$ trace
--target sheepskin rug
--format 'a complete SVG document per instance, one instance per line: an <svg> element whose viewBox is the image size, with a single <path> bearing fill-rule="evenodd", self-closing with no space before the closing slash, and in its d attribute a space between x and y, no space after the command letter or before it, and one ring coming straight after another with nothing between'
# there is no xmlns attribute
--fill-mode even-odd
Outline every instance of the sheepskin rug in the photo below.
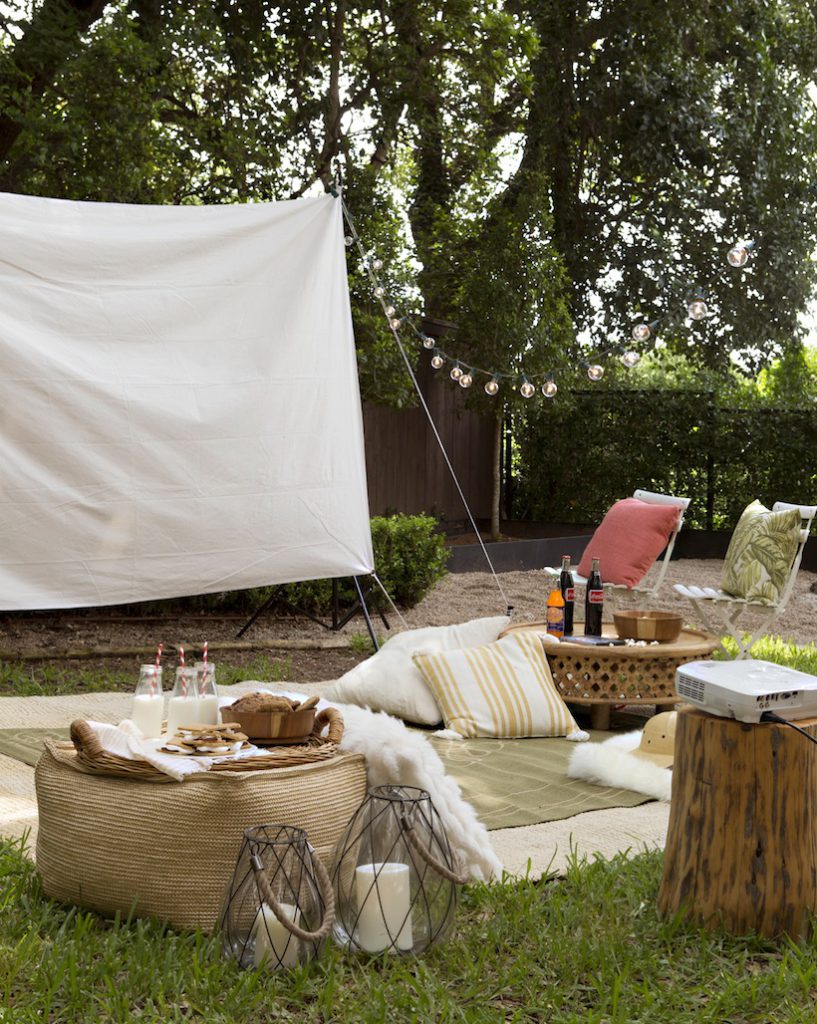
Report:
<svg viewBox="0 0 817 1024"><path fill-rule="evenodd" d="M613 737L603 742L582 744L573 751L567 772L569 777L608 787L628 789L666 802L670 802L672 773L670 769L633 755L632 751L638 748L643 733L639 730Z"/></svg>

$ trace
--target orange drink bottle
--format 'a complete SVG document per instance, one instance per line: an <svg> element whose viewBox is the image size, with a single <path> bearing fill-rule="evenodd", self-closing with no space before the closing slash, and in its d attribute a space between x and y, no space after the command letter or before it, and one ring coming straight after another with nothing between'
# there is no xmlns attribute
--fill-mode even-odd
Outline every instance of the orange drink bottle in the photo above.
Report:
<svg viewBox="0 0 817 1024"><path fill-rule="evenodd" d="M560 588L553 588L547 600L546 609L547 633L561 639L564 635L565 625L565 602Z"/></svg>

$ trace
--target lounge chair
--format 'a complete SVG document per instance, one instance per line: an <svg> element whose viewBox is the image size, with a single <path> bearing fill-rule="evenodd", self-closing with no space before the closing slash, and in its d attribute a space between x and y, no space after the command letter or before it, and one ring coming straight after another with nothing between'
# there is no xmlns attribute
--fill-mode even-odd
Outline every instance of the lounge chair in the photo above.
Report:
<svg viewBox="0 0 817 1024"><path fill-rule="evenodd" d="M675 584L674 589L691 602L701 622L709 631L721 636L725 633L734 639L738 646L737 659L749 658L752 645L784 611L791 597L803 554L805 544L809 536L811 525L817 513L817 506L808 506L776 501L771 511L776 512L798 509L802 519L798 546L791 564L788 577L777 601L772 604L737 597L720 589ZM751 632L744 635L740 622L745 612L750 609L764 612L757 621Z"/></svg>

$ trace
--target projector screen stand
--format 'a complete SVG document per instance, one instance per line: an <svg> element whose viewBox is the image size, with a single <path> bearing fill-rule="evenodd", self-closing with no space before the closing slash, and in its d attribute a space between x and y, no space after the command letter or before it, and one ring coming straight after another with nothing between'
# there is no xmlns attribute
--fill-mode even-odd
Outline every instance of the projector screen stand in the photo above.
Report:
<svg viewBox="0 0 817 1024"><path fill-rule="evenodd" d="M235 638L241 638L258 619L265 612L275 604L281 604L295 615L303 615L329 631L338 632L360 611L363 617L375 651L379 650L379 644L375 633L366 601L372 589L369 585L364 591L357 576L351 577L358 597L350 608L343 613L340 607L339 590L339 578L332 578L332 615L331 622L327 622L305 609L297 607L285 597L285 584L278 586L268 598L259 607L237 633ZM386 630L390 629L390 625L383 612L378 609L378 613Z"/></svg>

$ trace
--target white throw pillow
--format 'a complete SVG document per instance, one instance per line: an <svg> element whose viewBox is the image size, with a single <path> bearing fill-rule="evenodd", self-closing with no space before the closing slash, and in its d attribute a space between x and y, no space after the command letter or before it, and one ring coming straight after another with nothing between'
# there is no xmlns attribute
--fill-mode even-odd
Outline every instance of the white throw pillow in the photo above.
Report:
<svg viewBox="0 0 817 1024"><path fill-rule="evenodd" d="M383 711L407 721L431 726L441 723L442 715L432 693L412 659L414 654L429 653L481 646L494 641L511 620L505 616L472 620L462 624L404 631L388 639L379 652L357 666L331 685L323 694L325 699L369 708L375 711Z"/></svg>

